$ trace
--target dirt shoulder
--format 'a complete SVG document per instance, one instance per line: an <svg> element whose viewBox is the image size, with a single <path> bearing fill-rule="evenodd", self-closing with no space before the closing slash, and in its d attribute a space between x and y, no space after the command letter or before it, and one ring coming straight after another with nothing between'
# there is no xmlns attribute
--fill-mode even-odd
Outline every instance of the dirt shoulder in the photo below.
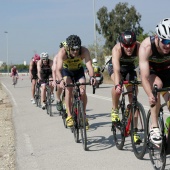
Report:
<svg viewBox="0 0 170 170"><path fill-rule="evenodd" d="M15 143L14 130L12 116L12 106L10 102L9 97L3 88L1 84L0 85L0 170L15 170Z"/></svg>

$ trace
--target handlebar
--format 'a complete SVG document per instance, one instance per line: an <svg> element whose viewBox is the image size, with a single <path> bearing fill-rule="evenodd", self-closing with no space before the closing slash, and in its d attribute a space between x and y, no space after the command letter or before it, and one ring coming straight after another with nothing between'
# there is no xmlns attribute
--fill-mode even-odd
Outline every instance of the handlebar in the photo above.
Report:
<svg viewBox="0 0 170 170"><path fill-rule="evenodd" d="M157 93L159 92L163 92L170 91L170 87L162 88L158 89L157 84L154 84L153 90L152 91L153 95L157 101ZM151 107L154 107L155 105L156 104L152 104Z"/></svg>

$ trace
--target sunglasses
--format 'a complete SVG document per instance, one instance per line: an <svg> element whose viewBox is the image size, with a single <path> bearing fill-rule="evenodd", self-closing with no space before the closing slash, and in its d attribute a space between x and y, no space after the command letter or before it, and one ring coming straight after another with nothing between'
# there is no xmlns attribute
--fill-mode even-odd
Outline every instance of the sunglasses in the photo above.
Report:
<svg viewBox="0 0 170 170"><path fill-rule="evenodd" d="M130 45L123 44L122 43L123 47L128 48L133 48L135 45L135 43L134 43Z"/></svg>
<svg viewBox="0 0 170 170"><path fill-rule="evenodd" d="M166 45L170 44L170 40L165 39L161 39L159 40L163 43L162 44Z"/></svg>
<svg viewBox="0 0 170 170"><path fill-rule="evenodd" d="M81 49L79 48L71 48L71 51L79 51Z"/></svg>

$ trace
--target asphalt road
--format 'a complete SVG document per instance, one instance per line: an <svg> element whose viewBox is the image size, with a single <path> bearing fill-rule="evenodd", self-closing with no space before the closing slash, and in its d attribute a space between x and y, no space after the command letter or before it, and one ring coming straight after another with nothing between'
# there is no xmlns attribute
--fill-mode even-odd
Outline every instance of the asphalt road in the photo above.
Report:
<svg viewBox="0 0 170 170"><path fill-rule="evenodd" d="M134 170L153 169L147 152L146 153L143 160L138 160L134 155L129 136L126 140L124 150L118 150L115 145L111 130L111 121L110 117L111 107L111 91L112 85L105 84L101 85L99 89L96 90L96 94L92 94L92 90L90 86L87 89L88 98L87 113L90 125L90 128L87 133L88 139L88 151L84 151L81 143L75 143L73 135L69 129L64 128L61 116L57 112L55 106L52 107L54 116L50 117L46 112L32 104L30 100L31 98L31 84L29 78L26 76L21 76L15 88L13 87L11 77L1 76L0 81L9 94L14 107L13 112L13 119L15 128L16 142L17 170L67 170L65 169L74 170L125 170L123 169ZM139 90L139 100L144 106L147 112L148 108L147 104L148 100L141 87Z"/></svg>

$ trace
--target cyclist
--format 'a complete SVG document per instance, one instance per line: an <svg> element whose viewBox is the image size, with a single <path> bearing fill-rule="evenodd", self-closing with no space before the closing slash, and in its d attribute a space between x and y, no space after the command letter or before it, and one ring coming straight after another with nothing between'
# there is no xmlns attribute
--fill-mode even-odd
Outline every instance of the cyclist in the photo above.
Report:
<svg viewBox="0 0 170 170"><path fill-rule="evenodd" d="M101 70L97 63L97 59L95 57L92 61L92 65L94 70L94 73L99 73Z"/></svg>
<svg viewBox="0 0 170 170"><path fill-rule="evenodd" d="M13 81L12 85L14 85L14 82L15 76L17 81L18 77L18 71L16 67L17 66L13 66L11 69L11 73L12 81Z"/></svg>
<svg viewBox="0 0 170 170"><path fill-rule="evenodd" d="M156 105L152 108L150 108L151 110L152 126L150 130L150 137L152 142L156 144L160 144L162 142L160 132L158 125L158 113L160 106L160 96L159 92L157 98L154 97L152 93L152 89L154 84L157 84L158 88L166 87L170 87L170 80L169 82L170 76L170 18L164 18L156 27L156 35L148 37L142 42L139 51L139 62L141 78L143 87L148 97L150 105ZM167 92L164 96L165 101L168 101L169 92L168 94Z"/></svg>
<svg viewBox="0 0 170 170"><path fill-rule="evenodd" d="M66 40L67 45L66 46L61 48L58 53L57 56L57 67L56 65L57 76L60 82L60 87L64 88L65 88L65 99L67 111L68 116L66 120L67 126L69 127L73 126L73 119L71 115L71 104L72 91L73 89L69 87L64 87L64 83L68 84L72 83L72 79L73 77L75 81L79 81L81 83L86 82L85 78L83 65L83 61L84 59L89 72L91 83L91 84L95 84L96 81L94 77L94 73L90 56L89 50L81 45L81 39L76 35L70 35ZM86 91L86 87L81 85L80 89L85 111L86 111L87 98ZM86 119L86 126L87 130L89 128L88 119Z"/></svg>
<svg viewBox="0 0 170 170"><path fill-rule="evenodd" d="M135 59L137 58L140 44L137 40L136 42L136 36L134 32L132 31L128 30L120 34L119 41L114 47L113 46L112 53L113 74L112 76L114 84L114 86L112 89L112 105L111 118L112 122L116 123L120 121L120 119L118 115L118 105L121 92L122 89L119 83L123 77L124 80L133 80L137 75L135 70ZM135 143L139 143L141 141L140 136L136 133L134 133L134 141ZM132 90L132 86L130 85L126 85L126 87L127 91L128 91ZM128 95L129 99L129 103L133 102L132 101L132 95L130 94ZM137 127L135 127L136 129L137 132Z"/></svg>
<svg viewBox="0 0 170 170"><path fill-rule="evenodd" d="M46 86L47 80L52 80L52 68L53 60L49 59L49 56L47 52L44 52L40 54L40 58L42 58L38 61L37 65L38 75L39 82L41 83L41 95L42 109L44 110L46 107ZM52 82L49 83L51 84L49 84L51 88L51 99L54 100L54 98L53 89L54 89L52 85Z"/></svg>
<svg viewBox="0 0 170 170"><path fill-rule="evenodd" d="M37 54L36 53L32 59L31 59L29 67L29 74L31 81L32 85L31 92L32 96L31 100L34 105L35 103L34 95L35 93L35 88L37 81L38 76L37 75L37 63L40 59L40 56Z"/></svg>
<svg viewBox="0 0 170 170"><path fill-rule="evenodd" d="M61 97L62 89L59 84L57 84L56 99L56 106L58 111L61 111L63 109L62 106L61 98L59 97ZM57 59L57 54L54 58L53 63L53 78L54 86L56 86L56 80L58 80L56 73ZM62 41L64 42L61 42L59 46L60 48L65 47L66 47L67 44L66 41Z"/></svg>

